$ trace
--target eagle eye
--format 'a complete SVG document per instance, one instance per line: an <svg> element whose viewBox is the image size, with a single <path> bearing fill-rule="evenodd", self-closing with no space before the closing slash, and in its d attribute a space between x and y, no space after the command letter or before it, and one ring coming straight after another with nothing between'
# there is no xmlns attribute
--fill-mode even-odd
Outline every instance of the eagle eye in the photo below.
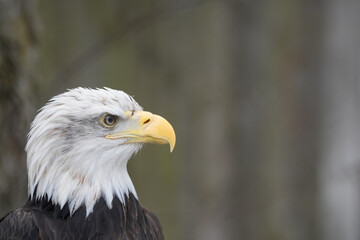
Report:
<svg viewBox="0 0 360 240"><path fill-rule="evenodd" d="M113 115L109 114L104 114L101 119L101 123L106 127L111 127L115 126L115 125L117 122L117 117Z"/></svg>

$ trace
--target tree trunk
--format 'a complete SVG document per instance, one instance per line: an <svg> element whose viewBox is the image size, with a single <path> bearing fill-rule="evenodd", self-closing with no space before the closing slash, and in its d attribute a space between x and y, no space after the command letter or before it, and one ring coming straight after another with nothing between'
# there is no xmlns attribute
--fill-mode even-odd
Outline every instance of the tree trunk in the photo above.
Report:
<svg viewBox="0 0 360 240"><path fill-rule="evenodd" d="M7 211L16 207L21 207L25 202L27 198L27 184L26 159L24 149L30 121L35 111L32 106L35 88L32 76L33 66L36 59L36 47L37 37L35 13L35 4L33 0L2 0L0 3L0 117L0 191L0 196L1 200L0 211L0 216L4 215Z"/></svg>
<svg viewBox="0 0 360 240"><path fill-rule="evenodd" d="M360 35L359 23L360 19L358 12L360 8L360 2L351 0L341 1L333 0L328 2L325 18L324 47L324 96L322 105L323 113L323 143L321 168L321 207L323 223L323 238L329 240L342 239L351 240L360 239L360 232L359 228L360 222L360 191L359 187L360 177L360 67L360 53L359 49Z"/></svg>

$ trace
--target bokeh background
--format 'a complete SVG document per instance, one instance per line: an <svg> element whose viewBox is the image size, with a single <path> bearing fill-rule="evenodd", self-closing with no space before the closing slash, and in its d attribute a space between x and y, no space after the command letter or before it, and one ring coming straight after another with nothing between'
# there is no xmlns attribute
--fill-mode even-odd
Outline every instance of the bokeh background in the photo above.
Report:
<svg viewBox="0 0 360 240"><path fill-rule="evenodd" d="M147 146L129 162L129 170L142 204L151 209L160 219L167 239L240 239L299 240L308 239L345 240L360 239L360 27L360 1L352 0L216 0L90 1L0 0L0 215L23 205L27 198L27 183L24 148L30 124L38 109L51 97L74 87L109 87L123 90L132 95L145 109L167 117L177 132L177 146L171 155L164 146Z"/></svg>

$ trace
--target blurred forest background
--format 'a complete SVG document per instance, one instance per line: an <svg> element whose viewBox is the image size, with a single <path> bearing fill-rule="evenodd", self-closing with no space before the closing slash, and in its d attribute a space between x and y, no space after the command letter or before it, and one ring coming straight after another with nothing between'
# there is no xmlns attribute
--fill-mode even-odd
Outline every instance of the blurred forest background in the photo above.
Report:
<svg viewBox="0 0 360 240"><path fill-rule="evenodd" d="M301 240L308 239L345 240L360 239L360 27L360 0L283 0L265 1L216 0L90 1L0 0L0 215L23 205L27 198L27 183L24 147L30 124L38 109L51 97L73 87L109 87L123 90L132 95L146 109L166 117L173 125L177 134L177 145L172 155L168 153L168 147L147 146L129 162L129 171L142 203L159 216L167 239L194 239L205 240L252 239Z"/></svg>

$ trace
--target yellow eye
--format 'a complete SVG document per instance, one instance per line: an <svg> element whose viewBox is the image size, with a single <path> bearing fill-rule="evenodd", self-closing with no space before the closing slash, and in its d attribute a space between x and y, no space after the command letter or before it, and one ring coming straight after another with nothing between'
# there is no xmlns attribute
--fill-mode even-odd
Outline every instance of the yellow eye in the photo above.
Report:
<svg viewBox="0 0 360 240"><path fill-rule="evenodd" d="M117 122L117 117L113 115L109 114L106 114L102 116L101 121L102 124L107 127L113 127Z"/></svg>

